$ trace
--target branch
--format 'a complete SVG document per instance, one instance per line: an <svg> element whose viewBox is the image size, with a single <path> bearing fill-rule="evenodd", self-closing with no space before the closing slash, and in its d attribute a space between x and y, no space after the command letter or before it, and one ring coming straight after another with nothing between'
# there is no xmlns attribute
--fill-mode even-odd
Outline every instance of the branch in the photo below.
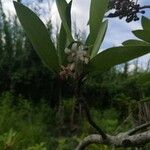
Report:
<svg viewBox="0 0 150 150"><path fill-rule="evenodd" d="M88 121L91 126L97 130L104 140L108 139L107 138L107 136L104 132L92 119L88 106L86 102L82 99L81 101L84 107L84 108L86 115Z"/></svg>
<svg viewBox="0 0 150 150"><path fill-rule="evenodd" d="M79 103L83 105L86 116L89 124L98 131L101 136L102 136L103 140L106 140L107 138L107 136L104 132L93 120L90 113L90 109L89 109L85 99L84 97L81 89L83 88L81 88L85 75L83 74L81 74L77 80L75 91L75 95L76 99Z"/></svg>
<svg viewBox="0 0 150 150"><path fill-rule="evenodd" d="M91 144L95 144L93 143L98 144L103 144L103 140L101 136L97 134L94 134L90 135L84 138L79 144L76 148L75 150L83 150L88 146Z"/></svg>
<svg viewBox="0 0 150 150"><path fill-rule="evenodd" d="M127 132L128 135L132 135L136 133L141 130L147 129L150 125L150 122L146 122L148 123L143 124L132 129Z"/></svg>
<svg viewBox="0 0 150 150"><path fill-rule="evenodd" d="M132 147L139 147L143 146L148 143L150 142L150 131L148 131L138 134L137 134L130 136L125 134L127 133L121 133L115 136L107 135L107 140L102 140L104 139L100 136L102 135L94 134L90 135L84 138L79 144L76 148L75 150L83 150L88 146L91 144L103 144L117 148L121 147L125 148Z"/></svg>

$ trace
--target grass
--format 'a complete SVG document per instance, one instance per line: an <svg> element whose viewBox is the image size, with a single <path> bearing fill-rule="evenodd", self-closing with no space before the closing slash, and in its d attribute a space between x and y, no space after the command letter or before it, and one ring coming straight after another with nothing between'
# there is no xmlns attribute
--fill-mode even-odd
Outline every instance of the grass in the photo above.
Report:
<svg viewBox="0 0 150 150"><path fill-rule="evenodd" d="M56 114L49 106L46 102L42 102L37 104L33 104L28 100L21 97L16 97L9 92L5 92L0 97L0 150L73 150L77 145L80 140L90 133L94 133L95 132L84 119L80 125L81 129L75 134L69 134L59 135L59 129L57 125ZM118 115L116 109L110 109L103 112L96 110L92 109L92 116L94 116L94 120L100 125L108 132L112 134L118 124ZM71 108L74 103L69 100L64 102L64 112L65 116L64 120L67 126L69 122L69 117L72 109ZM112 148L102 145L91 145L87 150L113 150ZM66 128L66 133L68 132L68 128Z"/></svg>

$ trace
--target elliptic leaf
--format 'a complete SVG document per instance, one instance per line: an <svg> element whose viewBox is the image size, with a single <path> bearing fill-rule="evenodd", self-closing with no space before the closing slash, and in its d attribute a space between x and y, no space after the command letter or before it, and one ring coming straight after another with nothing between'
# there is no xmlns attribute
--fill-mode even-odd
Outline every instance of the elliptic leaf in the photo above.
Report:
<svg viewBox="0 0 150 150"><path fill-rule="evenodd" d="M91 58L95 57L97 54L99 50L105 36L107 29L108 25L108 21L107 20L102 23L100 28L99 29L99 30L96 40L92 49L91 56Z"/></svg>
<svg viewBox="0 0 150 150"><path fill-rule="evenodd" d="M97 71L101 72L106 71L112 67L119 64L124 63L131 60L146 54L150 52L150 47L148 46L126 46L122 47L116 47L107 49L100 53L90 61L88 68L88 71L92 71L99 72Z"/></svg>
<svg viewBox="0 0 150 150"><path fill-rule="evenodd" d="M90 33L87 39L86 44L89 46L93 46L95 42L95 41L97 38L98 33L101 26L102 21L104 17L104 15L107 9L108 1L109 0L91 0L90 14L89 23L88 22L90 29Z"/></svg>
<svg viewBox="0 0 150 150"><path fill-rule="evenodd" d="M124 46L148 46L149 45L150 47L150 43L148 43L146 42L133 39L134 40L128 40L122 43Z"/></svg>
<svg viewBox="0 0 150 150"><path fill-rule="evenodd" d="M142 26L144 30L150 30L150 19L146 17L143 16L142 19Z"/></svg>
<svg viewBox="0 0 150 150"><path fill-rule="evenodd" d="M59 35L57 44L58 54L59 61L60 65L64 65L65 63L66 55L64 49L65 51L67 41L65 29L64 31L64 28L62 24L61 27Z"/></svg>
<svg viewBox="0 0 150 150"><path fill-rule="evenodd" d="M132 31L136 37L138 37L139 39L143 39L142 40L147 42L150 43L150 30L134 30L136 31Z"/></svg>
<svg viewBox="0 0 150 150"><path fill-rule="evenodd" d="M57 71L59 70L58 59L55 48L51 40L47 30L44 24L43 23L35 13L28 8L22 4L17 2L14 2L14 4L17 14L22 25L28 37L37 53L41 59L48 68L54 70L52 71Z"/></svg>
<svg viewBox="0 0 150 150"><path fill-rule="evenodd" d="M71 0L69 4L65 1L67 0L56 0L57 7L59 12L60 17L62 21L62 23L66 32L69 43L73 42L73 38L71 32L71 10L72 2Z"/></svg>

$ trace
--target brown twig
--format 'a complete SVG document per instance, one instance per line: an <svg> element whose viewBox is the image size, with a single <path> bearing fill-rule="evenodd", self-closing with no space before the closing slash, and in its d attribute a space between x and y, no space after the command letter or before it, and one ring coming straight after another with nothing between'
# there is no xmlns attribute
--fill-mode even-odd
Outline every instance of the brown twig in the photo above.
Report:
<svg viewBox="0 0 150 150"><path fill-rule="evenodd" d="M83 100L79 100L82 102L85 112L87 119L90 125L97 130L104 140L108 139L107 138L107 135L105 133L93 120L91 116L90 111L86 102L82 99Z"/></svg>

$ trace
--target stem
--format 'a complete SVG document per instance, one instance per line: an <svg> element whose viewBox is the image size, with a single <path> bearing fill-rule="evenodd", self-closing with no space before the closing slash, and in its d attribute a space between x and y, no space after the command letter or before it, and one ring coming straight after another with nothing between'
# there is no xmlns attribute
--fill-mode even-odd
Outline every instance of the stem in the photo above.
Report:
<svg viewBox="0 0 150 150"><path fill-rule="evenodd" d="M75 91L76 100L81 104L83 105L87 119L90 125L97 130L104 140L108 139L107 138L107 136L101 128L94 122L92 118L87 104L82 93L82 87L81 89L82 81L82 77L78 77L80 78L77 80L77 83Z"/></svg>
<svg viewBox="0 0 150 150"><path fill-rule="evenodd" d="M150 5L146 5L139 8L140 9L150 9Z"/></svg>
<svg viewBox="0 0 150 150"><path fill-rule="evenodd" d="M107 136L104 132L93 120L90 113L87 103L83 100L82 99L82 104L83 104L86 115L88 121L91 126L97 130L104 140L108 139L107 138Z"/></svg>

